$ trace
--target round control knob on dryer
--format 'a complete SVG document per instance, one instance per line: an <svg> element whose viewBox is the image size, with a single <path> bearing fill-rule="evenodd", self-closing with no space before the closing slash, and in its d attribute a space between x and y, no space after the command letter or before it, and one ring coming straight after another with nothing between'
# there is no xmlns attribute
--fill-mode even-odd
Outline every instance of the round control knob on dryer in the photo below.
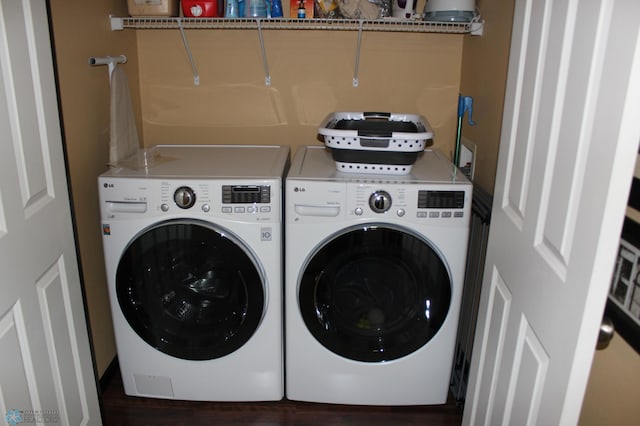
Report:
<svg viewBox="0 0 640 426"><path fill-rule="evenodd" d="M372 193L369 199L369 205L372 210L376 213L383 213L389 210L392 204L392 200L390 194L385 191L379 190Z"/></svg>
<svg viewBox="0 0 640 426"><path fill-rule="evenodd" d="M190 187L184 186L178 188L174 193L174 200L178 207L185 209L191 208L195 204L196 198L195 192Z"/></svg>
<svg viewBox="0 0 640 426"><path fill-rule="evenodd" d="M397 216L399 217L403 217L405 214L406 213L404 209L401 208L397 210Z"/></svg>
<svg viewBox="0 0 640 426"><path fill-rule="evenodd" d="M358 208L355 208L354 212L356 216L361 216L363 213L363 209L360 207L356 207Z"/></svg>

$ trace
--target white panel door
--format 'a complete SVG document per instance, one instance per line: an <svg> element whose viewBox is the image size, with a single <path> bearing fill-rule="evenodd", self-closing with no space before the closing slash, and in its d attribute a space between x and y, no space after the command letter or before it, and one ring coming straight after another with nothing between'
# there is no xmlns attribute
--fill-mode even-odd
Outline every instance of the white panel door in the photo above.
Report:
<svg viewBox="0 0 640 426"><path fill-rule="evenodd" d="M4 424L26 423L76 425L101 423L95 376L92 363L74 242L54 78L48 20L45 0L0 0L0 361L0 414Z"/></svg>
<svg viewBox="0 0 640 426"><path fill-rule="evenodd" d="M577 423L609 285L640 135L640 2L633 0L516 0L506 98L491 226L470 378L463 421L464 425L571 425Z"/></svg>

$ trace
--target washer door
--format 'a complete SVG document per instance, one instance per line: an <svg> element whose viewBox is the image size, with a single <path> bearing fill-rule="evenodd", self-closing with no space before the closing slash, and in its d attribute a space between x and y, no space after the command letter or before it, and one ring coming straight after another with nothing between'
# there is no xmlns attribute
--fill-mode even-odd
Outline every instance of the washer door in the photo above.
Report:
<svg viewBox="0 0 640 426"><path fill-rule="evenodd" d="M438 331L446 318L451 299L451 285L449 272L437 251L425 240L402 229L383 225L352 227L332 237L312 254L301 276L298 295L301 315L309 331L324 347L345 358L367 362L390 361L407 355L426 345Z"/></svg>
<svg viewBox="0 0 640 426"><path fill-rule="evenodd" d="M217 228L206 222L191 220L177 220L159 223L138 234L126 249L119 263L116 276L117 299L124 316L132 328L145 342L168 355L189 360L207 360L222 357L235 351L248 341L258 327L263 314L265 298L263 281L253 258L245 246L229 233Z"/></svg>

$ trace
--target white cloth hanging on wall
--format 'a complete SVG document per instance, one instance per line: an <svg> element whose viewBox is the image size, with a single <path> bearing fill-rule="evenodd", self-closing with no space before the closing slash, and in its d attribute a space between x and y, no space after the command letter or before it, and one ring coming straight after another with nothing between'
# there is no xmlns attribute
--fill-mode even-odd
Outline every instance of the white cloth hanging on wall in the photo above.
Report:
<svg viewBox="0 0 640 426"><path fill-rule="evenodd" d="M131 101L129 87L127 77L125 72L122 68L115 66L110 77L110 88L111 92L110 107L110 164L115 165L120 161L136 153L140 147L138 137L137 129Z"/></svg>

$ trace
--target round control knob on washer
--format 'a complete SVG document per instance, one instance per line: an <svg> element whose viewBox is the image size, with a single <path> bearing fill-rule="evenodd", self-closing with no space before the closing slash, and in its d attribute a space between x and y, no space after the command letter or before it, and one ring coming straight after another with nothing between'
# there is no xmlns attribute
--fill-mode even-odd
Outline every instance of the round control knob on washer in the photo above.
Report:
<svg viewBox="0 0 640 426"><path fill-rule="evenodd" d="M359 207L355 208L354 212L356 216L361 216L363 213L363 209Z"/></svg>
<svg viewBox="0 0 640 426"><path fill-rule="evenodd" d="M376 213L383 213L389 210L392 204L392 200L390 195L387 191L378 190L371 194L369 201L369 205L372 210Z"/></svg>
<svg viewBox="0 0 640 426"><path fill-rule="evenodd" d="M404 209L403 210L402 208L397 210L397 216L399 217L403 217L405 214L406 213Z"/></svg>
<svg viewBox="0 0 640 426"><path fill-rule="evenodd" d="M206 213L208 213L209 212L211 208L209 204L203 204L202 207L202 211Z"/></svg>
<svg viewBox="0 0 640 426"><path fill-rule="evenodd" d="M178 207L185 209L191 208L196 202L196 197L195 192L191 188L186 186L182 186L177 189L174 193L174 200Z"/></svg>
<svg viewBox="0 0 640 426"><path fill-rule="evenodd" d="M163 203L160 207L163 212L167 212L169 210L169 206L167 204Z"/></svg>

